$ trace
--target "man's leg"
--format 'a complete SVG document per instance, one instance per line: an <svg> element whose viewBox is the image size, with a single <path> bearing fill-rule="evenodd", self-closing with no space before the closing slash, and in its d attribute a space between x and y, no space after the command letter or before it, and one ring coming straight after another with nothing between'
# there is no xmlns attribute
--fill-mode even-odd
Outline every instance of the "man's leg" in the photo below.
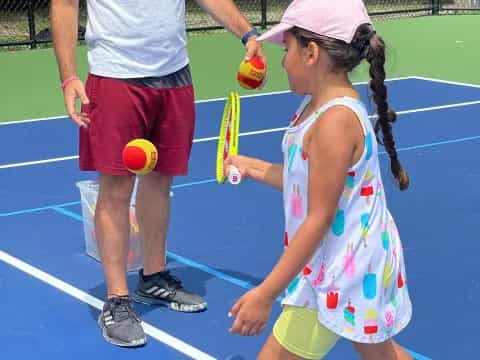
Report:
<svg viewBox="0 0 480 360"><path fill-rule="evenodd" d="M137 94L130 88L128 83L124 81L90 74L87 81L86 89L90 102L82 106L82 111L88 114L91 121L88 127L79 129L79 164L82 171L98 171L100 186L95 213L95 229L107 287L107 299L98 320L99 325L106 340L119 346L138 346L146 343L146 337L138 317L133 309L126 282L126 268L130 228L129 219L129 207L134 178L125 167L122 160L122 152L125 145L132 139L144 136L144 123L137 106L142 102L137 99Z"/></svg>
<svg viewBox="0 0 480 360"><path fill-rule="evenodd" d="M148 137L156 146L159 152L157 163L153 172L140 178L136 201L136 212L139 226L140 236L144 242L144 268L139 273L139 284L132 298L140 303L165 305L174 310L188 312L202 311L206 309L207 303L203 298L184 289L180 280L165 270L165 248L168 225L170 200L169 196L172 177L179 175L186 175L188 171L188 162L192 144L195 120L195 111L194 96L189 69L186 67L169 76L167 82L171 88L150 89L149 93L152 97L150 113L156 116L151 126L151 132Z"/></svg>
<svg viewBox="0 0 480 360"><path fill-rule="evenodd" d="M95 231L99 246L99 250L102 262L107 288L107 298L115 296L124 296L128 295L128 291L126 279L126 267L128 251L128 242L130 229L129 218L129 214L130 198L133 187L134 177L130 176L113 176L104 174L100 174L99 184L100 183L98 198L95 213Z"/></svg>
<svg viewBox="0 0 480 360"><path fill-rule="evenodd" d="M134 178L130 176L115 176L100 174L100 188L95 213L95 231L104 270L107 288L107 300L99 317L98 323L106 340L116 345L128 347L145 345L146 337L140 322L134 311L129 297L126 279L126 269L129 233L130 229L129 218L130 197L132 191Z"/></svg>
<svg viewBox="0 0 480 360"><path fill-rule="evenodd" d="M137 191L136 200L136 215L139 226L140 236L143 242L144 265L143 270L143 275L151 275L165 270L166 262L166 240L168 229L170 206L170 188L172 181L172 177L158 174L153 172L140 178Z"/></svg>
<svg viewBox="0 0 480 360"><path fill-rule="evenodd" d="M169 220L170 200L170 188L172 181L172 177L153 172L140 178L136 198L136 214L139 227L140 236L143 242L144 267L139 274L139 285L132 298L136 301L152 305L165 305L174 310L186 312L195 312L205 310L207 305L205 300L201 297L185 290L179 280L170 274L166 269L166 240Z"/></svg>

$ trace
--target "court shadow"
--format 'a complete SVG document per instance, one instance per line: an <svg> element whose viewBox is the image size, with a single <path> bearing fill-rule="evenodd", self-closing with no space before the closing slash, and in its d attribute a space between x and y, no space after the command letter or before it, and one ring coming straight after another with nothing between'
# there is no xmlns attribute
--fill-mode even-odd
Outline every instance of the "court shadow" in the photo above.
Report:
<svg viewBox="0 0 480 360"><path fill-rule="evenodd" d="M224 279L220 279L216 276L199 269L181 264L173 261L168 267L173 275L181 280L184 288L203 297L208 297L207 290L207 282L216 278L220 281L229 281ZM211 268L214 270L234 278L233 281L238 280L251 284L253 288L263 280L247 274L226 269L219 269ZM140 316L144 315L160 307L156 306L152 306L136 303L135 308ZM137 282L137 276L128 276L129 285L129 289L135 289Z"/></svg>
<svg viewBox="0 0 480 360"><path fill-rule="evenodd" d="M172 260L167 260L167 266L173 275L181 279L184 288L201 296L205 297L207 293L206 283L213 278L219 278L214 275L193 267L186 266ZM226 275L227 279L218 279L222 281L231 282L236 281L249 284L253 287L259 284L263 279L259 278L240 272L227 269L218 269L212 268L213 270ZM103 282L89 289L89 294L99 299L105 299L106 291L106 284ZM153 306L135 303L134 306L139 316L147 314L157 309L162 309L169 310L165 307ZM138 280L138 272L127 272L127 281L130 292L133 292L137 286ZM90 306L90 312L93 319L97 320L99 314L99 310ZM246 291L248 285L244 287ZM231 277L230 281L227 277Z"/></svg>
<svg viewBox="0 0 480 360"><path fill-rule="evenodd" d="M225 274L231 277L235 280L240 280L240 281L248 283L254 287L260 284L263 280L263 278L256 277L242 272L230 270L228 269L214 269Z"/></svg>

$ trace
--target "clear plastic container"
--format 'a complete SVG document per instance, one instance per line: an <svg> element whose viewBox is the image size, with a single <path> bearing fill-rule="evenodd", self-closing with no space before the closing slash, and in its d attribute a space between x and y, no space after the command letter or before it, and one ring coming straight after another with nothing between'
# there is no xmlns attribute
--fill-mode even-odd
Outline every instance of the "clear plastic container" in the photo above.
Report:
<svg viewBox="0 0 480 360"><path fill-rule="evenodd" d="M101 261L96 236L95 238L94 217L95 209L98 195L99 185L97 181L93 180L78 181L76 184L80 191L84 230L86 253L98 261ZM140 269L143 265L143 257L141 241L139 235L139 229L135 214L135 191L134 189L129 215L130 213L130 229L129 248L127 262L127 271L134 271Z"/></svg>

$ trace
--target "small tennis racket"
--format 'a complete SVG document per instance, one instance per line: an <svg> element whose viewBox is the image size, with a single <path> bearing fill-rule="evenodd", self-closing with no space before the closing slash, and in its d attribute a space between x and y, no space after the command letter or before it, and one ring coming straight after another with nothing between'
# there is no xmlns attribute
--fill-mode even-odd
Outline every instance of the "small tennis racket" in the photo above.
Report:
<svg viewBox="0 0 480 360"><path fill-rule="evenodd" d="M216 178L218 183L222 184L226 180L224 168L224 162L228 156L237 155L238 153L239 128L240 118L240 102L238 93L234 92L230 92L225 104L223 115L221 123L217 149L216 170ZM228 179L230 183L236 185L241 182L241 172L234 166L230 164Z"/></svg>

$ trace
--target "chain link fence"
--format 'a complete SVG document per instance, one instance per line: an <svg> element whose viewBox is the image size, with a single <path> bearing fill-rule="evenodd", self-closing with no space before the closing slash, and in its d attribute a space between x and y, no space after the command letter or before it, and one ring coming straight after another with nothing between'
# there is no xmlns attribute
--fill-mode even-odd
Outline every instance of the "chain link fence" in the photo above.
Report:
<svg viewBox="0 0 480 360"><path fill-rule="evenodd" d="M480 13L480 0L451 0L442 5L442 11L449 14L454 13L460 13L475 12Z"/></svg>
<svg viewBox="0 0 480 360"><path fill-rule="evenodd" d="M49 0L0 0L0 47L6 47L12 49L29 47L34 49L40 44L51 43L51 34L49 22ZM375 19L386 19L448 13L480 11L480 0L364 0L371 16ZM264 28L279 21L283 12L291 0L236 0L235 2L250 22L256 26ZM198 6L194 0L186 0L186 20L187 30L191 32L222 31L220 26ZM80 0L80 9L78 34L80 39L84 38L86 22L86 0Z"/></svg>

